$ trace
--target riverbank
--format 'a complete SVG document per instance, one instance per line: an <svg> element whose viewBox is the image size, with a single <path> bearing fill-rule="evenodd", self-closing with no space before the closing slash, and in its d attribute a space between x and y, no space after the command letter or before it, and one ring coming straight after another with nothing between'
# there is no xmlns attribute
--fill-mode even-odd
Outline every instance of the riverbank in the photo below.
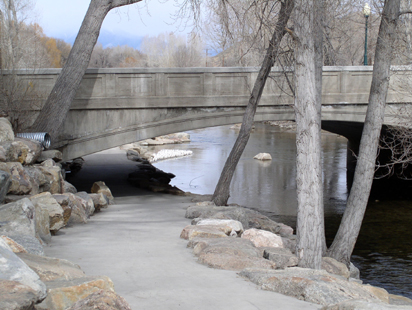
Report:
<svg viewBox="0 0 412 310"><path fill-rule="evenodd" d="M236 272L212 269L197 263L190 250L186 248L187 241L179 238L182 229L191 223L184 216L188 206L193 204L190 197L183 197L152 193L138 189L128 184L125 177L136 164L119 155L123 151L114 149L96 155L88 156L82 170L70 180L80 189L89 186L90 181L97 178L107 182L115 197L116 204L104 211L92 217L88 224L63 230L54 238L50 246L45 249L46 254L53 257L64 258L80 265L87 274L105 274L112 279L117 293L126 299L133 309L222 309L226 308L245 309L272 309L275 304L280 309L320 309L320 305L315 305L276 293L260 290L253 284L239 278Z"/></svg>
<svg viewBox="0 0 412 310"><path fill-rule="evenodd" d="M104 273L113 280L117 292L131 304L132 308L157 309L167 304L172 309L194 308L198 309L217 309L235 305L243 309L250 309L250 303L258 305L260 309L266 309L265 304L273 307L273 303L286 302L281 309L296 309L304 307L278 293L260 291L252 284L237 277L235 272L211 269L197 263L185 241L177 238L184 227L191 223L184 218L187 207L194 205L190 197L179 197L142 191L127 184L124 178L136 164L125 159L124 151L114 149L87 157L86 163L81 171L70 181L78 187L86 186L94 179L86 176L93 176L116 185L112 189L116 198L116 205L91 219L88 225L76 227L67 231L67 235L59 235L57 244L45 249L49 256L63 257L81 265L86 272L92 274ZM310 309L320 309L319 305L303 304ZM107 171L114 171L119 178L111 176ZM199 308L198 304L205 305L204 308ZM266 293L275 294L271 296Z"/></svg>

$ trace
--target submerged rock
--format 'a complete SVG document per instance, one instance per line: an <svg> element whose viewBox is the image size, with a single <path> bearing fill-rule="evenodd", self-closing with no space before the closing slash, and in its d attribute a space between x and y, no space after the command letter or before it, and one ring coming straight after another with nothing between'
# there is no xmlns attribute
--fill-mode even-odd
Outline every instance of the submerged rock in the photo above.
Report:
<svg viewBox="0 0 412 310"><path fill-rule="evenodd" d="M268 153L260 153L256 155L252 158L259 160L264 161L272 160L272 158L270 154Z"/></svg>

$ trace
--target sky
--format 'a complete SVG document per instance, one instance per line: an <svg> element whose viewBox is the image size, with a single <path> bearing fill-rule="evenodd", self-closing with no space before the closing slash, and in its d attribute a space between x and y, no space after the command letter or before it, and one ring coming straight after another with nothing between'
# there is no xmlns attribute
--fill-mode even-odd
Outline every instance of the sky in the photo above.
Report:
<svg viewBox="0 0 412 310"><path fill-rule="evenodd" d="M106 17L101 29L99 41L104 47L120 45L126 44L135 48L138 48L143 37L147 35L154 36L164 32L173 32L176 34L185 35L191 31L190 26L186 26L181 22L175 22L172 17L178 10L175 0L147 0L141 2L112 10ZM69 1L57 0L32 0L35 4L35 21L42 27L44 32L47 36L62 39L69 43L73 43L87 10L90 1L86 0L73 0Z"/></svg>

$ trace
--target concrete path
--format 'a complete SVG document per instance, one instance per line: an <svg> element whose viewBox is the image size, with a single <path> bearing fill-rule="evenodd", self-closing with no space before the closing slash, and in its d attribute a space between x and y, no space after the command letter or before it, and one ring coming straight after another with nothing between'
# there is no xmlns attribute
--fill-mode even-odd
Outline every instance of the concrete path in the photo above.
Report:
<svg viewBox="0 0 412 310"><path fill-rule="evenodd" d="M80 265L87 275L107 275L114 281L116 292L127 300L133 309L238 309L320 309L320 307L278 294L257 289L255 285L237 276L235 272L212 269L198 263L191 250L185 247L188 242L179 238L182 228L191 222L183 217L189 203L187 198L164 195L119 198L117 204L102 212L93 216L88 224L67 228L59 235L54 237L50 246L46 248L46 254L53 257L64 258Z"/></svg>
<svg viewBox="0 0 412 310"><path fill-rule="evenodd" d="M113 280L116 292L128 301L133 310L160 309L212 310L229 309L244 310L255 309L297 309L301 310L312 309L320 309L320 305L315 305L268 291L259 290L256 285L237 276L236 272L212 269L198 263L191 249L186 248L187 241L179 238L181 231L191 221L184 218L186 208L191 205L190 198L144 192L134 189L136 196L123 196L115 199L117 204L93 216L88 224L71 227L61 230L58 235L53 237L51 244L44 250L48 256L67 259L79 265L89 275L107 275ZM104 165L103 157L86 158L87 164L78 176L84 182L91 174L95 178L102 170L100 165ZM105 166L105 172L112 170L118 173L127 166L127 162L123 162L124 166L117 163L117 168ZM118 180L117 187L125 193L128 185ZM107 165L114 165L113 157Z"/></svg>

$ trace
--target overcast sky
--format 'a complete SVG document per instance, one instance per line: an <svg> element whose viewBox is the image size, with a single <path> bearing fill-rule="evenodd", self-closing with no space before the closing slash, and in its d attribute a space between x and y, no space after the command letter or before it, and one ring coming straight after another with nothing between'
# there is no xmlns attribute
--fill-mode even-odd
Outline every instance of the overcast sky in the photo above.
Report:
<svg viewBox="0 0 412 310"><path fill-rule="evenodd" d="M172 16L177 10L175 0L160 1L158 0L147 0L139 3L112 10L107 16L102 26L101 33L99 40L104 46L113 45L128 44L134 47L138 47L140 43L141 38L147 35L154 36L163 32L173 32L184 35L190 31L190 27L183 28L180 23L174 23ZM88 7L90 1L86 0L73 0L69 1L55 0L34 0L36 16L35 21L40 24L47 36L63 39L69 43L73 43Z"/></svg>

